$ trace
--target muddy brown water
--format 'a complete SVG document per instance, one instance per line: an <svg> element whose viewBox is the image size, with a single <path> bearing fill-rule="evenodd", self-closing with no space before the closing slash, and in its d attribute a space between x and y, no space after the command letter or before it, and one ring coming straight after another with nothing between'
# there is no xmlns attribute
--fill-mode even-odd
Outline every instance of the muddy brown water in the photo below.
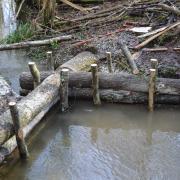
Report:
<svg viewBox="0 0 180 180"><path fill-rule="evenodd" d="M32 134L29 140L31 142L28 147L30 152L30 159L26 162L18 161L9 171L6 176L2 177L3 180L83 180L126 180L147 180L178 180L180 176L180 107L172 107L162 106L153 113L148 113L145 106L122 105L110 104L104 104L100 107L93 107L92 102L76 101L72 104L72 109L67 113L61 114L58 107L51 111L45 119L36 129Z"/></svg>

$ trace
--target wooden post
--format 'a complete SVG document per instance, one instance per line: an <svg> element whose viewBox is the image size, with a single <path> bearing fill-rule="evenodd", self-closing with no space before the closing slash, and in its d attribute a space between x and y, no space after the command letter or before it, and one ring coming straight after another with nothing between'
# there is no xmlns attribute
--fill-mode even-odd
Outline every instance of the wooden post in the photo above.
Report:
<svg viewBox="0 0 180 180"><path fill-rule="evenodd" d="M69 69L64 68L64 69L61 70L60 75L61 84L60 85L60 97L61 111L63 112L67 110L69 106L68 103L68 92L69 76Z"/></svg>
<svg viewBox="0 0 180 180"><path fill-rule="evenodd" d="M97 64L91 64L92 79L93 94L93 100L95 105L100 105L101 103L99 91L99 82L98 69Z"/></svg>
<svg viewBox="0 0 180 180"><path fill-rule="evenodd" d="M157 59L151 59L151 69L155 69L157 73L158 67L158 63Z"/></svg>
<svg viewBox="0 0 180 180"><path fill-rule="evenodd" d="M156 70L154 69L150 69L150 73L149 86L149 91L148 106L150 112L151 110L151 113L154 109L154 98L155 90L156 76Z"/></svg>
<svg viewBox="0 0 180 180"><path fill-rule="evenodd" d="M17 102L9 102L9 106L11 114L12 119L14 126L15 133L16 137L17 144L20 156L23 159L27 159L27 158L29 155L26 144L25 143L24 134L23 136L23 131L20 126L20 122L18 109L16 103Z"/></svg>
<svg viewBox="0 0 180 180"><path fill-rule="evenodd" d="M36 62L30 62L28 63L31 74L33 78L34 84L34 88L36 88L40 83L40 73L35 63Z"/></svg>
<svg viewBox="0 0 180 180"><path fill-rule="evenodd" d="M52 55L52 51L49 51L46 53L47 57L47 70L52 71L54 71L54 60Z"/></svg>
<svg viewBox="0 0 180 180"><path fill-rule="evenodd" d="M112 56L111 52L106 52L106 56L108 64L108 68L110 74L111 73L113 72L112 67Z"/></svg>

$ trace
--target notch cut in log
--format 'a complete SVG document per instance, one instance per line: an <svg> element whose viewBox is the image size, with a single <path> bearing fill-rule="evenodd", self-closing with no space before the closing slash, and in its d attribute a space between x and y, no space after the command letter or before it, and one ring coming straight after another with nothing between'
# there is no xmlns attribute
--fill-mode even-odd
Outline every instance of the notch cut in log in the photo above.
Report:
<svg viewBox="0 0 180 180"><path fill-rule="evenodd" d="M141 92L148 93L149 86L148 84L149 78L146 78L139 76L128 74L117 73L113 74L105 73L99 73L99 88L102 89L126 90L129 91ZM159 78L157 78L156 83L156 92L160 94L165 94L180 95L180 79ZM91 88L92 81L92 77L91 73L87 72L70 72L69 75L69 87L72 88ZM32 80L30 73L25 72L20 75L20 85L22 89L32 90L33 87ZM52 74L52 72L41 72L41 78L42 80Z"/></svg>
<svg viewBox="0 0 180 180"><path fill-rule="evenodd" d="M106 58L108 63L108 67L109 73L112 73L113 72L112 65L112 53L110 52L106 52Z"/></svg>
<svg viewBox="0 0 180 180"><path fill-rule="evenodd" d="M68 88L69 74L69 70L64 68L64 69L61 70L60 75L61 82L60 87L60 99L61 99L60 103L61 107L61 111L63 112L67 110L69 106L68 103Z"/></svg>
<svg viewBox="0 0 180 180"><path fill-rule="evenodd" d="M98 69L97 64L91 64L92 79L93 96L93 101L95 105L100 105L101 103L100 97L99 94L99 82Z"/></svg>
<svg viewBox="0 0 180 180"><path fill-rule="evenodd" d="M27 159L29 155L25 141L24 137L23 132L20 125L20 121L18 109L16 103L17 102L9 102L9 106L11 114L12 119L14 126L15 133L16 137L16 140L20 156L23 159Z"/></svg>
<svg viewBox="0 0 180 180"><path fill-rule="evenodd" d="M46 51L47 61L47 70L52 71L54 71L54 60L52 55L52 51L48 51L47 53Z"/></svg>
<svg viewBox="0 0 180 180"><path fill-rule="evenodd" d="M28 63L29 67L29 68L33 78L33 85L34 83L33 88L36 88L40 83L40 73L35 63L36 62L30 62Z"/></svg>
<svg viewBox="0 0 180 180"><path fill-rule="evenodd" d="M150 73L149 86L149 94L148 107L150 112L152 112L154 109L154 103L155 89L156 74L156 70L154 69L150 69Z"/></svg>
<svg viewBox="0 0 180 180"><path fill-rule="evenodd" d="M130 66L132 70L133 75L134 74L138 74L139 72L139 71L135 62L131 54L131 53L128 48L126 44L121 41L119 41L120 46L123 53L126 58L127 59Z"/></svg>

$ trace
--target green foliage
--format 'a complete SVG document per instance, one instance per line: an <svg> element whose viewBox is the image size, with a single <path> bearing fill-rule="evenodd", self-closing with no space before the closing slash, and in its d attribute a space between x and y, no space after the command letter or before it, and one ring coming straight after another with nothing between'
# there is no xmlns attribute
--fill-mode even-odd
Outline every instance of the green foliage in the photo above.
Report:
<svg viewBox="0 0 180 180"><path fill-rule="evenodd" d="M20 24L15 32L14 32L4 39L3 40L2 39L0 43L3 44L7 44L16 43L27 40L28 39L32 38L35 33L35 31L31 24L27 23L25 24Z"/></svg>
<svg viewBox="0 0 180 180"><path fill-rule="evenodd" d="M54 42L50 42L52 43L50 44L52 49L57 49L59 46L59 42L55 41L52 41Z"/></svg>

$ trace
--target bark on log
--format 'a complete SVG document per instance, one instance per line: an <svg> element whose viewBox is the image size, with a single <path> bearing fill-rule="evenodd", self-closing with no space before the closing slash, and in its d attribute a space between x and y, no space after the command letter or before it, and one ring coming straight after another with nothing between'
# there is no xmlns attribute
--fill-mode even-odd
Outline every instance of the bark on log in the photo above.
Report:
<svg viewBox="0 0 180 180"><path fill-rule="evenodd" d="M73 58L62 65L61 64L60 69L65 68L70 69L68 70L76 72L81 71L89 71L91 68L91 64L96 63L97 61L97 57L96 59L95 55L90 52L86 51L82 52L77 55Z"/></svg>
<svg viewBox="0 0 180 180"><path fill-rule="evenodd" d="M29 134L29 133L39 122L48 111L59 99L59 93L60 79L59 72L60 68L58 70L45 79L40 85L25 98L18 102L17 105L19 112L20 123L22 124L25 137ZM8 110L0 116L0 144L2 145L0 149L0 162L4 161L5 156L9 154L15 149L16 145L16 141L15 136L11 137L14 134L10 111ZM90 68L90 65L89 56L85 56L83 65L81 67L84 68L87 64Z"/></svg>
<svg viewBox="0 0 180 180"><path fill-rule="evenodd" d="M53 101L48 105L48 106L43 109L42 110L29 124L23 128L23 131L24 137L27 137L28 135L33 129L41 120L45 115L51 108L51 107L57 103L59 97L58 97ZM0 153L0 165L3 162L6 157L7 156L12 153L17 146L16 139L16 138L17 137L13 136L2 145L1 144Z"/></svg>
<svg viewBox="0 0 180 180"><path fill-rule="evenodd" d="M61 36L49 39L41 40L33 41L29 41L17 43L11 44L0 45L0 51L7 50L18 49L25 48L34 47L48 45L54 42L58 42L72 39L72 36L70 35L66 35L68 36Z"/></svg>
<svg viewBox="0 0 180 180"><path fill-rule="evenodd" d="M59 94L59 90L60 80L59 75L55 74L53 74L44 80L40 86L39 86L27 96L17 103L17 107L19 111L19 117L21 122L20 122L22 126L23 127L33 120L42 110L44 108L49 104L56 99ZM11 115L9 109L0 116L0 144L2 144L11 137L14 133L12 122Z"/></svg>
<svg viewBox="0 0 180 180"><path fill-rule="evenodd" d="M106 89L123 90L139 92L143 92L147 93L148 91L148 84L149 78L145 78L134 75L126 74L118 73L120 74L99 73L99 85L100 89ZM156 93L163 94L169 94L180 95L180 79L179 79L158 78L157 77L156 84ZM69 79L69 87L82 88L90 88L91 86L92 78L91 73L87 72L70 72ZM32 90L33 86L33 81L31 76L30 73L25 72L20 75L20 85L22 89ZM51 72L41 72L41 80L45 79L47 76L51 74Z"/></svg>
<svg viewBox="0 0 180 180"><path fill-rule="evenodd" d="M146 93L133 92L120 90L116 91L111 89L104 89L100 90L100 97L102 101L104 101L114 103L118 103L137 104L141 104L146 103L147 105L148 99L148 94ZM92 89L86 88L69 88L69 97L71 98L80 99L91 100L92 98ZM158 104L173 104L177 105L180 104L180 96L178 95L160 95L160 94L155 97L155 103Z"/></svg>

